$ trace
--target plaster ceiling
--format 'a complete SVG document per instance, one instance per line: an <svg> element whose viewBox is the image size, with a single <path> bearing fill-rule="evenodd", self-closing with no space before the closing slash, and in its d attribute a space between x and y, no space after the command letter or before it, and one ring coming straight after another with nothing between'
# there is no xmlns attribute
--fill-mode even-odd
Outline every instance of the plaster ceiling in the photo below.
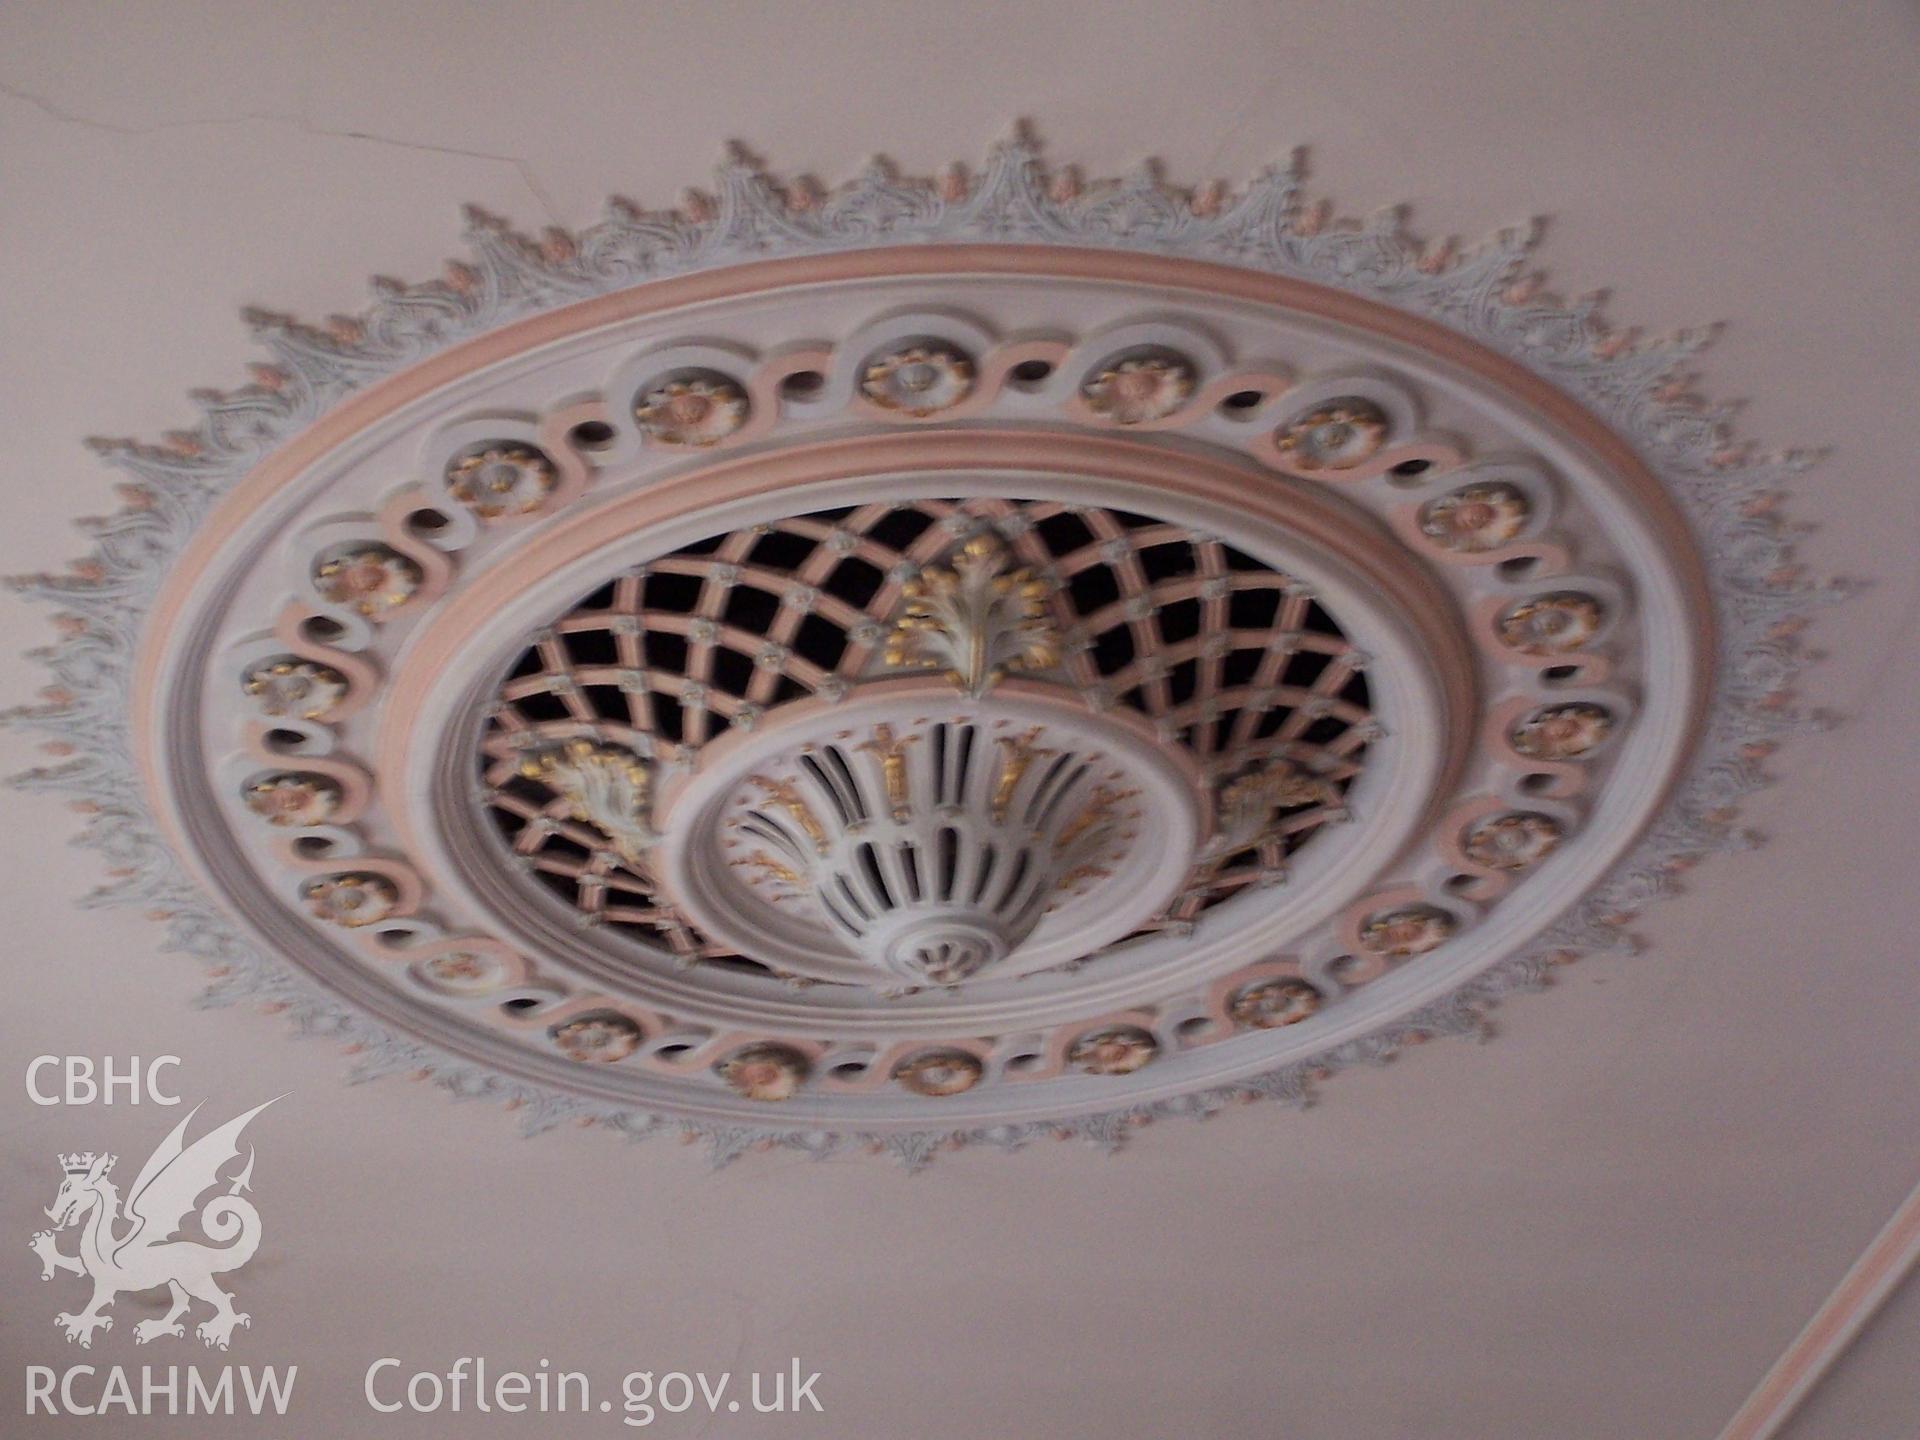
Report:
<svg viewBox="0 0 1920 1440"><path fill-rule="evenodd" d="M266 1016L191 1009L199 978L136 914L75 910L100 861L57 844L75 825L55 799L12 794L0 841L10 879L13 1000L0 1023L8 1071L40 1053L183 1055L183 1090L230 1112L288 1090L255 1184L279 1247L248 1270L258 1358L297 1362L312 1431L360 1429L359 1373L376 1353L438 1366L458 1354L560 1359L584 1369L778 1364L794 1353L824 1373L821 1433L891 1435L965 1426L985 1433L1570 1436L1717 1435L1906 1195L1916 1176L1911 794L1920 740L1913 539L1920 516L1905 439L1920 270L1904 241L1920 211L1908 129L1919 91L1910 9L1799 4L1609 12L1514 4L1407 21L1404 7L1219 5L1173 23L1150 7L836 7L834 22L747 5L595 11L179 6L127 15L16 5L0 23L0 290L11 479L0 569L37 570L76 550L72 519L113 508L111 476L78 448L85 434L155 435L183 421L187 386L231 384L254 354L232 312L246 302L317 317L362 306L362 274L434 274L469 202L533 227L590 222L609 189L657 204L702 181L725 136L763 148L778 168L838 180L879 148L915 172L974 157L1018 115L1031 115L1053 154L1107 174L1154 154L1180 179L1247 175L1299 145L1343 214L1408 200L1421 232L1478 235L1539 214L1551 221L1541 260L1564 291L1610 286L1609 315L1656 330L1723 319L1729 328L1701 363L1711 395L1743 399L1742 435L1834 451L1795 498L1809 564L1872 584L1818 622L1808 698L1844 717L1839 730L1793 743L1743 817L1769 837L1761 851L1722 858L1639 924L1643 955L1583 960L1547 998L1503 1008L1492 1044L1436 1043L1331 1085L1306 1113L1261 1106L1147 1133L1116 1157L1065 1145L953 1155L920 1177L865 1162L754 1156L710 1174L700 1153L568 1128L522 1141L509 1120L397 1078L349 1088L345 1059ZM27 1234L50 1193L56 1150L151 1143L151 1110L36 1111L16 1094L4 1113L5 1209ZM1912 1396L1882 1377L1913 1358L1910 1307L1897 1303L1784 1434L1894 1434L1920 1421ZM31 696L45 617L16 605L0 615L4 694ZM33 1292L2 1333L10 1369L67 1359ZM5 734L7 769L36 763L27 738Z"/></svg>

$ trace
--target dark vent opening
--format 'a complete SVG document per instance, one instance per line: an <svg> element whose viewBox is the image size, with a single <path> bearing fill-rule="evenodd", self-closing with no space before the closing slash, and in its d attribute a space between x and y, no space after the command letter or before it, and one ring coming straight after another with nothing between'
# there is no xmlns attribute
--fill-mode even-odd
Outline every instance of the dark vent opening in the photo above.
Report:
<svg viewBox="0 0 1920 1440"><path fill-rule="evenodd" d="M652 573L645 580L642 590L644 608L653 611L684 614L693 612L697 606L704 586L700 578L693 575L673 573Z"/></svg>
<svg viewBox="0 0 1920 1440"><path fill-rule="evenodd" d="M711 683L728 694L744 698L755 671L754 662L747 656L726 648L717 647L710 651Z"/></svg>
<svg viewBox="0 0 1920 1440"><path fill-rule="evenodd" d="M1193 699L1198 690L1199 668L1197 660L1191 658L1182 661L1172 667L1168 676L1169 693L1173 704L1180 707Z"/></svg>
<svg viewBox="0 0 1920 1440"><path fill-rule="evenodd" d="M780 608L779 597L765 590L749 584L739 584L729 592L721 613L724 623L752 634L764 634L769 631Z"/></svg>
<svg viewBox="0 0 1920 1440"><path fill-rule="evenodd" d="M1040 521L1035 528L1042 541L1055 556L1065 555L1094 543L1096 538L1091 528L1077 515L1061 512Z"/></svg>
<svg viewBox="0 0 1920 1440"><path fill-rule="evenodd" d="M1103 675L1111 675L1123 669L1134 661L1136 653L1130 628L1124 624L1105 631L1095 637L1091 657L1097 670Z"/></svg>
<svg viewBox="0 0 1920 1440"><path fill-rule="evenodd" d="M1066 587L1068 597L1078 615L1090 615L1118 601L1121 596L1119 585L1110 570L1104 566L1093 566L1079 571L1071 576Z"/></svg>
<svg viewBox="0 0 1920 1440"><path fill-rule="evenodd" d="M794 634L793 648L799 655L822 669L830 671L837 667L847 647L846 633L838 626L818 615L810 615L801 621Z"/></svg>
<svg viewBox="0 0 1920 1440"><path fill-rule="evenodd" d="M515 702L516 707L527 720L538 722L558 721L572 718L572 712L560 697L549 691L540 691L525 696Z"/></svg>
<svg viewBox="0 0 1920 1440"><path fill-rule="evenodd" d="M982 851L981 860L972 890L971 903L977 905L983 902L997 862L997 852L990 848Z"/></svg>
<svg viewBox="0 0 1920 1440"><path fill-rule="evenodd" d="M590 685L582 688L581 695L595 714L603 718L613 719L624 723L628 716L625 694L615 685Z"/></svg>
<svg viewBox="0 0 1920 1440"><path fill-rule="evenodd" d="M841 561L822 586L827 592L856 607L864 608L882 586L885 578L883 572L867 562L857 559Z"/></svg>
<svg viewBox="0 0 1920 1440"><path fill-rule="evenodd" d="M1194 638L1200 633L1202 616L1200 603L1196 598L1174 602L1161 608L1157 617L1162 643L1172 645Z"/></svg>
<svg viewBox="0 0 1920 1440"><path fill-rule="evenodd" d="M885 906L892 907L895 903L891 889L886 880L874 848L870 843L862 843L855 849L855 857L863 876Z"/></svg>
<svg viewBox="0 0 1920 1440"><path fill-rule="evenodd" d="M1228 619L1231 626L1240 629L1267 629L1277 623L1282 596L1280 590L1263 588L1231 591L1228 602Z"/></svg>
<svg viewBox="0 0 1920 1440"><path fill-rule="evenodd" d="M937 900L946 901L953 898L956 881L958 844L958 833L950 827L943 827L937 832L936 841L937 848L935 881Z"/></svg>
<svg viewBox="0 0 1920 1440"><path fill-rule="evenodd" d="M875 541L897 550L906 550L923 534L936 523L933 517L915 509L903 508L890 511L868 528L867 532Z"/></svg>
<svg viewBox="0 0 1920 1440"><path fill-rule="evenodd" d="M756 540L749 552L748 559L754 565L777 570L795 570L812 555L816 542L807 537L782 530L774 530Z"/></svg>
<svg viewBox="0 0 1920 1440"><path fill-rule="evenodd" d="M611 666L620 663L616 640L609 630L583 630L563 634L561 638L564 650L574 666Z"/></svg>
<svg viewBox="0 0 1920 1440"><path fill-rule="evenodd" d="M1223 684L1228 687L1238 687L1251 684L1257 677L1265 652L1245 649L1230 652L1221 663L1221 673Z"/></svg>
<svg viewBox="0 0 1920 1440"><path fill-rule="evenodd" d="M642 637L642 651L645 662L651 668L669 671L675 674L685 674L689 650L688 640L682 635L660 630L651 630Z"/></svg>
<svg viewBox="0 0 1920 1440"><path fill-rule="evenodd" d="M1151 546L1136 552L1144 573L1151 582L1158 583L1162 581L1181 578L1195 574L1198 568L1193 546L1185 542L1169 542Z"/></svg>
<svg viewBox="0 0 1920 1440"><path fill-rule="evenodd" d="M1309 690L1332 662L1331 656L1315 650L1300 650L1289 658L1285 672L1286 683Z"/></svg>

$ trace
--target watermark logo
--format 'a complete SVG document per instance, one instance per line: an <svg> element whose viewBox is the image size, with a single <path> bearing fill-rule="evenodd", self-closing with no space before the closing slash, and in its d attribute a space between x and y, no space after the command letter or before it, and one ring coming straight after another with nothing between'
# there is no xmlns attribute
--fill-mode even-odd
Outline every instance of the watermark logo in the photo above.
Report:
<svg viewBox="0 0 1920 1440"><path fill-rule="evenodd" d="M41 1260L43 1282L64 1271L92 1281L92 1295L83 1309L54 1317L68 1341L90 1349L96 1331L109 1331L113 1320L104 1312L121 1294L169 1289L172 1303L164 1317L142 1320L133 1327L136 1343L184 1335L196 1301L211 1307L213 1313L196 1325L194 1334L208 1346L227 1350L235 1328L251 1324L214 1278L244 1267L258 1249L261 1233L260 1213L242 1193L250 1188L255 1154L249 1145L244 1166L226 1175L240 1155L240 1136L250 1122L275 1101L268 1100L187 1145L184 1136L199 1107L182 1119L147 1159L123 1197L112 1175L117 1157L89 1152L59 1157L64 1176L47 1214L54 1226L34 1234L29 1247ZM78 1250L70 1254L59 1250L57 1231L79 1229ZM178 1237L194 1219L205 1241ZM200 1203L201 1197L224 1183L226 1190Z"/></svg>

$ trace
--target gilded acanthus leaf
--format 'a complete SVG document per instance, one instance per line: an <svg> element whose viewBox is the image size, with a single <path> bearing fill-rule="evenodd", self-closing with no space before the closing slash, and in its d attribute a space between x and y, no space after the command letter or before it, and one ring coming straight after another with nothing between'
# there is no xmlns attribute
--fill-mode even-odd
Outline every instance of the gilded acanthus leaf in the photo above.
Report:
<svg viewBox="0 0 1920 1440"><path fill-rule="evenodd" d="M628 750L581 739L541 752L522 763L522 774L547 786L566 801L570 818L589 824L606 834L622 859L640 865L643 852L658 839L650 822L650 774L645 763Z"/></svg>
<svg viewBox="0 0 1920 1440"><path fill-rule="evenodd" d="M1058 662L1060 651L1059 635L1048 615L1047 586L1025 569L1007 570L1009 557L1003 543L984 534L969 541L954 558L952 568L932 568L904 587L906 606L886 645L885 663L900 668L942 669L967 695L978 699L1009 672L1041 670Z"/></svg>

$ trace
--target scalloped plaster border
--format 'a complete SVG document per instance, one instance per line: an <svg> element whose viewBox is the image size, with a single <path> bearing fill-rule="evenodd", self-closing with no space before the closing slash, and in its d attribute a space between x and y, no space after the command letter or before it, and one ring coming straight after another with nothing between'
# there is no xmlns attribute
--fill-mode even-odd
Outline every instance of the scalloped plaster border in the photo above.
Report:
<svg viewBox="0 0 1920 1440"><path fill-rule="evenodd" d="M10 582L27 597L57 604L58 644L31 653L54 673L43 700L0 717L59 737L42 747L61 762L13 778L16 787L69 794L88 822L76 843L103 852L110 878L85 904L137 906L167 925L166 948L200 957L215 977L201 1004L249 1000L358 1055L354 1079L408 1071L463 1097L495 1098L523 1111L528 1134L568 1121L605 1124L636 1138L668 1129L708 1143L715 1164L777 1144L821 1156L858 1145L920 1166L937 1150L971 1142L1015 1148L1042 1134L1118 1147L1130 1129L1167 1115L1209 1115L1230 1102L1268 1097L1309 1104L1315 1083L1348 1063L1381 1061L1436 1034L1486 1034L1486 1011L1509 994L1543 987L1555 965L1592 951L1633 949L1624 925L1706 853L1753 844L1734 824L1737 802L1767 782L1759 765L1782 736L1823 723L1792 706L1805 611L1845 589L1808 580L1794 562L1776 488L1816 462L1809 452L1759 453L1728 438L1729 413L1694 398L1680 367L1712 338L1702 330L1648 342L1599 320L1596 300L1559 301L1527 270L1536 228L1504 230L1467 252L1408 235L1396 210L1360 223L1329 224L1327 203L1303 200L1298 167L1262 173L1237 192L1216 181L1188 191L1165 184L1151 165L1125 178L1084 184L1072 169L1049 172L1024 133L992 149L977 177L955 165L932 180L903 179L881 160L831 193L806 178L784 183L738 150L717 170L713 194L690 191L677 211L649 212L615 200L597 226L530 238L476 209L467 213L470 260L450 263L443 279L416 285L376 279L370 309L314 327L256 309L244 316L272 357L240 391L195 391L203 419L157 444L93 440L93 449L134 476L116 516L83 523L98 547L63 576L35 575ZM1707 561L1721 639L1711 708L1692 768L1634 851L1525 952L1471 978L1444 998L1363 1037L1248 1081L1063 1122L875 1135L718 1126L654 1117L500 1075L383 1029L248 943L185 875L148 811L127 735L127 692L143 621L167 570L213 505L263 457L356 389L505 322L660 277L753 260L931 241L1076 245L1214 261L1343 289L1431 318L1514 359L1573 396L1631 443L1682 505Z"/></svg>

